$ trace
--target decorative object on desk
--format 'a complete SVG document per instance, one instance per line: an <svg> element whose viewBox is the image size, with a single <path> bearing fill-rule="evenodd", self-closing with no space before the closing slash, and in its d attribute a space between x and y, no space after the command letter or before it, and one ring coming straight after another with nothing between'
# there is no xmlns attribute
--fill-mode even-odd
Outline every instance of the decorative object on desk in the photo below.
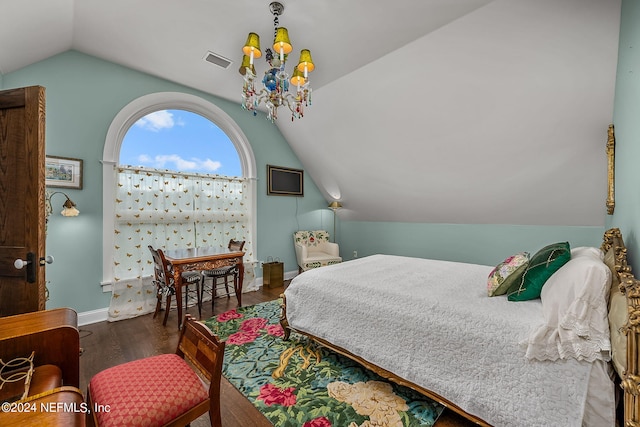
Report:
<svg viewBox="0 0 640 427"><path fill-rule="evenodd" d="M51 193L47 193L46 200L46 213L47 217L53 213L52 198L55 194L61 194L65 196L66 200L63 204L63 210L61 211L61 215L67 217L73 217L79 215L79 211L76 207L76 205L69 197L66 193L60 191L56 191Z"/></svg>
<svg viewBox="0 0 640 427"><path fill-rule="evenodd" d="M274 195L304 196L304 185L303 170L270 165L267 165L267 195Z"/></svg>
<svg viewBox="0 0 640 427"><path fill-rule="evenodd" d="M606 204L608 214L611 215L614 213L615 203L615 142L614 125L610 124L608 128L608 137L606 146L606 150L608 162L608 194Z"/></svg>
<svg viewBox="0 0 640 427"><path fill-rule="evenodd" d="M287 28L279 26L279 17L284 11L284 6L278 2L273 2L268 6L274 18L274 41L272 46L275 53L275 57L271 49L266 49L265 55L269 66L262 79L263 88L257 90L254 85L257 77L253 60L261 57L260 42L258 34L250 32L242 49L244 55L240 72L244 79L242 99L242 107L252 112L256 116L259 104L264 102L267 112L267 118L273 123L277 118L278 107L286 105L292 113L291 120L304 117L304 107L311 105L311 89L309 83L309 73L313 71L315 67L308 49L301 49L299 60L293 71L291 78L284 68L289 54L293 48L290 42ZM289 83L293 84L296 88L295 95L288 93Z"/></svg>
<svg viewBox="0 0 640 427"><path fill-rule="evenodd" d="M52 156L46 156L45 163L45 182L47 187L57 187L78 189L82 189L82 185L83 161L80 159Z"/></svg>
<svg viewBox="0 0 640 427"><path fill-rule="evenodd" d="M338 201L335 200L328 205L328 206L333 212L333 240L335 243L336 237L336 211L341 208L342 208L342 204Z"/></svg>
<svg viewBox="0 0 640 427"><path fill-rule="evenodd" d="M228 311L204 322L218 337L226 342L223 370L223 375L244 395L276 426L322 426L345 427L353 424L365 425L376 416L379 425L398 426L432 426L444 409L441 405L410 389L390 383L362 366L295 333L286 342L282 338L283 331L279 321L281 301L277 300Z"/></svg>

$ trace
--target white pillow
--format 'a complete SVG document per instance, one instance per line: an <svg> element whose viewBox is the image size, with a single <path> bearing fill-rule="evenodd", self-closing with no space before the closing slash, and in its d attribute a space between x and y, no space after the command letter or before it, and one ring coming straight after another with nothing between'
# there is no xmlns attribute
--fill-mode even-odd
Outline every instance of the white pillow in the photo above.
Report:
<svg viewBox="0 0 640 427"><path fill-rule="evenodd" d="M531 334L528 343L527 357L543 360L550 360L570 358L591 361L598 359L609 361L611 347L607 313L607 308L611 279L611 272L601 259L602 252L596 248L577 248L572 251L572 259L552 275L542 288L541 297L545 324Z"/></svg>
<svg viewBox="0 0 640 427"><path fill-rule="evenodd" d="M571 249L571 257L574 258L584 256L589 256L594 257L600 260L604 260L604 254L599 248L593 247L577 247Z"/></svg>

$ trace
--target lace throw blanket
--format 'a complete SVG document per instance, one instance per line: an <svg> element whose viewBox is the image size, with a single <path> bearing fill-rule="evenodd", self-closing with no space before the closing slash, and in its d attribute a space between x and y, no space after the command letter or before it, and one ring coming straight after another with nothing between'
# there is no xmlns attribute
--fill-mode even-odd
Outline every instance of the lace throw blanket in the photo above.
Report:
<svg viewBox="0 0 640 427"><path fill-rule="evenodd" d="M441 395L466 411L496 426L580 426L583 415L591 363L574 359L558 360L554 362L527 359L521 343L545 320L540 300L511 303L506 298L486 296L486 279L493 267L442 261L383 255L375 255L332 266L310 270L296 277L286 291L288 321L292 327L324 339L408 380Z"/></svg>

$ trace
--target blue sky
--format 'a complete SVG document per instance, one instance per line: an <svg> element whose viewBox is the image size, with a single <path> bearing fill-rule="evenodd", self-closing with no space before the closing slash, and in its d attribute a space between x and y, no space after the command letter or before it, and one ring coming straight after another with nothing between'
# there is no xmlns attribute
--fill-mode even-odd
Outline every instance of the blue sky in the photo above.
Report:
<svg viewBox="0 0 640 427"><path fill-rule="evenodd" d="M174 170L178 171L236 176L242 176L240 161L235 147L226 135L211 121L197 114L181 110L162 110L151 113L140 119L132 126L124 137L120 153L120 164Z"/></svg>

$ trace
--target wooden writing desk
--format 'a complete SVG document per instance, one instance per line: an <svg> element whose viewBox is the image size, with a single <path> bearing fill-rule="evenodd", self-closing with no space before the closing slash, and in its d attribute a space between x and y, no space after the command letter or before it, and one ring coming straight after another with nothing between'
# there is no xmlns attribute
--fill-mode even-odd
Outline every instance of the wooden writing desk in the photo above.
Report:
<svg viewBox="0 0 640 427"><path fill-rule="evenodd" d="M172 268L173 273L176 286L176 293L178 316L178 326L181 327L183 315L182 312L182 288L183 286L182 273L188 271L195 271L210 270L223 267L237 265L239 273L238 283L234 285L238 303L241 307L241 298L244 274L244 269L243 262L244 252L240 251L231 251L225 248L203 247L198 248L178 249L164 251L165 258Z"/></svg>

